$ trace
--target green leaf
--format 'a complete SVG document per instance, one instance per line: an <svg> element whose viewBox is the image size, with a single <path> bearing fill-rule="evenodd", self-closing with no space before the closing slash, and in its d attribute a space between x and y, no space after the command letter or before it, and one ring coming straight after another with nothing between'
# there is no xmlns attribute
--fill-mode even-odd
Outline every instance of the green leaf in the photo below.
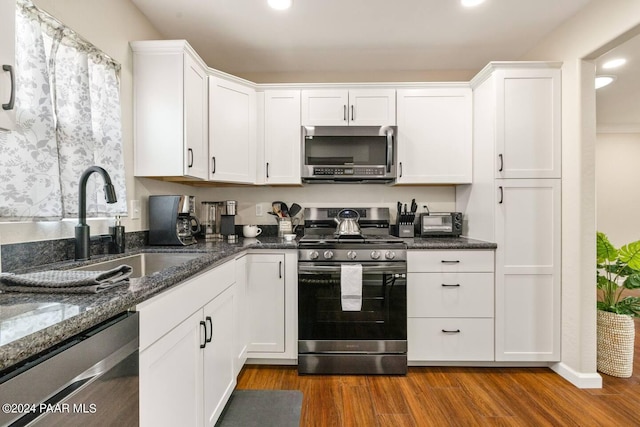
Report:
<svg viewBox="0 0 640 427"><path fill-rule="evenodd" d="M619 252L619 258L622 262L627 264L631 268L635 270L640 270L640 241L636 241L622 246Z"/></svg>
<svg viewBox="0 0 640 427"><path fill-rule="evenodd" d="M624 314L632 316L640 317L640 297L633 297L629 296L622 299L616 304L617 314Z"/></svg>
<svg viewBox="0 0 640 427"><path fill-rule="evenodd" d="M608 238L605 234L601 232L597 232L596 240L597 256L597 263L603 263L607 261L611 262L615 260L618 256L618 252L614 246L610 242Z"/></svg>
<svg viewBox="0 0 640 427"><path fill-rule="evenodd" d="M640 272L637 272L627 277L623 283L623 286L628 289L636 289L640 288Z"/></svg>
<svg viewBox="0 0 640 427"><path fill-rule="evenodd" d="M612 282L604 276L600 275L597 275L597 287L598 289L602 289L604 290L611 286L616 287L616 284Z"/></svg>

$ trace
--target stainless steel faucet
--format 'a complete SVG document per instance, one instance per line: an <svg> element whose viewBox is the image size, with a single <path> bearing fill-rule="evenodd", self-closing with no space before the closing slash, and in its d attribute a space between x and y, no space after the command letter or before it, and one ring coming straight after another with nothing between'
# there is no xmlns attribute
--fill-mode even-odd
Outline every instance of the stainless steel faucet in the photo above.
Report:
<svg viewBox="0 0 640 427"><path fill-rule="evenodd" d="M102 177L105 183L104 188L106 202L110 204L115 203L117 199L114 186L112 184L111 179L106 170L98 166L91 166L82 173L79 184L79 222L75 229L75 260L85 260L90 259L90 227L86 223L86 188L88 179L91 174L95 172L99 173Z"/></svg>

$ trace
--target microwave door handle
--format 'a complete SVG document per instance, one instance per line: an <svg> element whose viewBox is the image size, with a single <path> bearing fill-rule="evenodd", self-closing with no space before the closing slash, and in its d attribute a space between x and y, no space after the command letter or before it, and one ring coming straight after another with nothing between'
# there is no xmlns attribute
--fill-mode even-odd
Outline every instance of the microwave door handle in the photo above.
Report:
<svg viewBox="0 0 640 427"><path fill-rule="evenodd" d="M392 158L393 154L393 136L392 132L388 132L386 133L387 139L387 173L390 173L391 171L392 164L393 160Z"/></svg>

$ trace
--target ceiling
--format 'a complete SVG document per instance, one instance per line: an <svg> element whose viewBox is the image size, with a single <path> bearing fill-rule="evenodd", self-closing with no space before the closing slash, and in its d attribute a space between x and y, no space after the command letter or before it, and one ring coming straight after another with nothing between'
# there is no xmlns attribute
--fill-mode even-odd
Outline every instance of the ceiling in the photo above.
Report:
<svg viewBox="0 0 640 427"><path fill-rule="evenodd" d="M636 36L599 57L596 61L596 75L616 75L616 80L607 86L596 90L596 104L597 124L600 129L625 130L636 132L640 132L640 81L638 77L640 73L640 36ZM628 62L618 69L604 70L602 64L615 58L625 58Z"/></svg>
<svg viewBox="0 0 640 427"><path fill-rule="evenodd" d="M232 74L322 71L328 72L434 70L479 70L491 60L517 60L547 34L587 4L591 0L489 0L476 8L463 8L458 0L293 0L293 7L285 12L269 9L265 0L131 0L166 39L187 39L209 66Z"/></svg>
<svg viewBox="0 0 640 427"><path fill-rule="evenodd" d="M209 66L236 75L262 82L271 81L255 79L257 75L312 73L323 75L360 72L397 74L423 70L441 70L440 75L469 78L491 61L518 60L544 37L586 5L591 0L488 0L478 7L468 9L461 6L458 0L293 0L293 7L285 12L269 9L265 0L131 0L166 39L187 39ZM599 75L601 63L612 57L625 56L629 60L623 69L607 72L618 76L615 83L597 91L597 109L598 127L640 124L640 84L635 82L640 74L640 35L597 59Z"/></svg>

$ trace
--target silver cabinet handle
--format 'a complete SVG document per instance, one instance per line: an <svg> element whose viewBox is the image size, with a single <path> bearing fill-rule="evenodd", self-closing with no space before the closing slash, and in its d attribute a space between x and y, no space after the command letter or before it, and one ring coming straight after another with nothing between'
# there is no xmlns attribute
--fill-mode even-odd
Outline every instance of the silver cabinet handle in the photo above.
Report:
<svg viewBox="0 0 640 427"><path fill-rule="evenodd" d="M269 162L267 162L266 165L266 178L269 178Z"/></svg>
<svg viewBox="0 0 640 427"><path fill-rule="evenodd" d="M346 121L347 121L348 117L347 119L347 105L343 105L343 120Z"/></svg>
<svg viewBox="0 0 640 427"><path fill-rule="evenodd" d="M351 105L351 121L354 121L355 119L355 112L354 105Z"/></svg>
<svg viewBox="0 0 640 427"><path fill-rule="evenodd" d="M279 264L279 278L282 279L282 261L280 261Z"/></svg>
<svg viewBox="0 0 640 427"><path fill-rule="evenodd" d="M214 155L212 158L212 169L211 174L215 174L216 170L216 159Z"/></svg>
<svg viewBox="0 0 640 427"><path fill-rule="evenodd" d="M403 169L402 162L399 162L399 177L401 178L403 174Z"/></svg>
<svg viewBox="0 0 640 427"><path fill-rule="evenodd" d="M448 330L442 329L442 332L445 333L452 334L459 333L462 331L458 329L454 330Z"/></svg>
<svg viewBox="0 0 640 427"><path fill-rule="evenodd" d="M454 264L460 263L460 260L441 260L441 263Z"/></svg>
<svg viewBox="0 0 640 427"><path fill-rule="evenodd" d="M444 284L444 283L440 285L443 287L459 287L462 285L458 284Z"/></svg>
<svg viewBox="0 0 640 427"><path fill-rule="evenodd" d="M503 191L503 187L501 186L498 187L500 192L499 202L497 203L502 204L503 202L504 195Z"/></svg>
<svg viewBox="0 0 640 427"><path fill-rule="evenodd" d="M498 157L499 157L500 165L498 171L500 172L504 171L503 170L504 163L503 154L499 154Z"/></svg>
<svg viewBox="0 0 640 427"><path fill-rule="evenodd" d="M4 64L2 67L3 71L8 71L10 74L11 89L10 94L10 98L8 103L2 105L3 110L11 110L14 108L15 100L15 77L12 65Z"/></svg>

